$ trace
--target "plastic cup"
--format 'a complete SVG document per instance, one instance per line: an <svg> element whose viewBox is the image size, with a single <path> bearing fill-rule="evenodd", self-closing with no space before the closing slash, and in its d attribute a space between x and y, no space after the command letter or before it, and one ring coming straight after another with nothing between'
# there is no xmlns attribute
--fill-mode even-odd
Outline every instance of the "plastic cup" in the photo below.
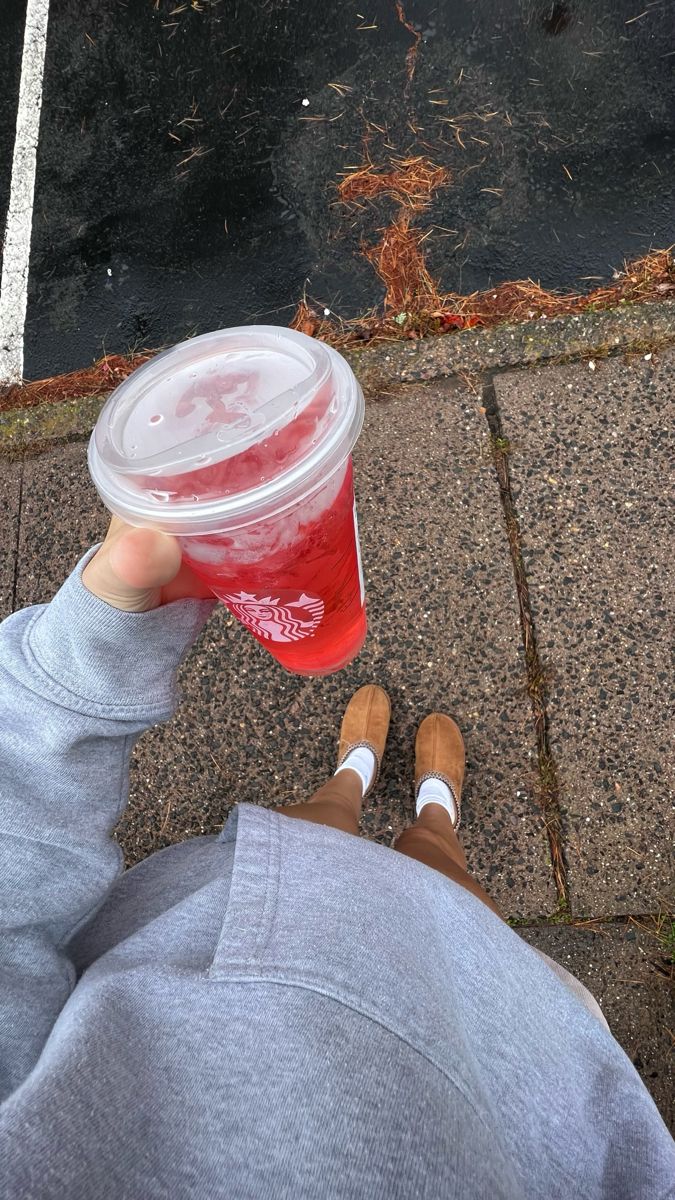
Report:
<svg viewBox="0 0 675 1200"><path fill-rule="evenodd" d="M105 506L134 526L151 526L178 536L185 560L237 618L285 668L297 674L324 675L341 669L360 652L367 630L351 454L364 420L364 395L347 363L335 350L298 332L271 326L246 326L206 334L175 346L136 370L106 401L89 443L89 470Z"/></svg>

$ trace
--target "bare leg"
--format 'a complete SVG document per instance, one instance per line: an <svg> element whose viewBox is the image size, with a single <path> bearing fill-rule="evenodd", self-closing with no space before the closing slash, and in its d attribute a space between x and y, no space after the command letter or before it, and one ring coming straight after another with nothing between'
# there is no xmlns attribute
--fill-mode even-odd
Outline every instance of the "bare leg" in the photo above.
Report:
<svg viewBox="0 0 675 1200"><path fill-rule="evenodd" d="M440 805L428 803L422 809L414 824L403 831L397 840L394 849L438 871L458 883L476 896L500 917L502 916L497 907L482 887L468 872L466 859L457 834L452 825L448 812Z"/></svg>
<svg viewBox="0 0 675 1200"><path fill-rule="evenodd" d="M322 824L358 836L361 810L363 785L360 776L354 771L345 768L333 776L306 802L275 809L282 815Z"/></svg>

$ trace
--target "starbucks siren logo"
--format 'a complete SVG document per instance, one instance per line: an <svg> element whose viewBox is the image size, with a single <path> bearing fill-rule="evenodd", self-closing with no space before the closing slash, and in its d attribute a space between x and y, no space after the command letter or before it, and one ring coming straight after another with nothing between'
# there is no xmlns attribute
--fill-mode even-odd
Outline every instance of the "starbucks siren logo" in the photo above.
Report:
<svg viewBox="0 0 675 1200"><path fill-rule="evenodd" d="M321 599L302 593L284 591L262 597L243 591L237 594L223 594L222 598L237 619L259 637L275 642L295 642L312 635L323 619L325 607Z"/></svg>

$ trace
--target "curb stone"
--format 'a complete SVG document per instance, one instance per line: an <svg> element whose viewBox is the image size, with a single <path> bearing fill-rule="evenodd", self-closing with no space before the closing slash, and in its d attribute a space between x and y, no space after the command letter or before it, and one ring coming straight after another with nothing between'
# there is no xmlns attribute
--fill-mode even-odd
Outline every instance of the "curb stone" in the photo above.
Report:
<svg viewBox="0 0 675 1200"><path fill-rule="evenodd" d="M635 304L602 311L588 311L567 316L470 330L431 339L385 343L346 352L345 356L367 392L374 396L393 382L421 382L454 375L481 373L621 353L641 353L675 342L675 300ZM87 438L107 395L99 394L0 413L0 458L15 458L26 454L35 455L50 447Z"/></svg>

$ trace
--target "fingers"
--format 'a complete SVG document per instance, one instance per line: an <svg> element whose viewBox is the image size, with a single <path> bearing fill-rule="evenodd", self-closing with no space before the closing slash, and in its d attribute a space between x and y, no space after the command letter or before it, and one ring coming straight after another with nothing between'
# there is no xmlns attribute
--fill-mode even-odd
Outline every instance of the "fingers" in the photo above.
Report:
<svg viewBox="0 0 675 1200"><path fill-rule="evenodd" d="M181 552L178 542L172 536L150 529L127 529L112 543L109 553L109 565L119 581L134 591L165 586L174 578L181 566Z"/></svg>

